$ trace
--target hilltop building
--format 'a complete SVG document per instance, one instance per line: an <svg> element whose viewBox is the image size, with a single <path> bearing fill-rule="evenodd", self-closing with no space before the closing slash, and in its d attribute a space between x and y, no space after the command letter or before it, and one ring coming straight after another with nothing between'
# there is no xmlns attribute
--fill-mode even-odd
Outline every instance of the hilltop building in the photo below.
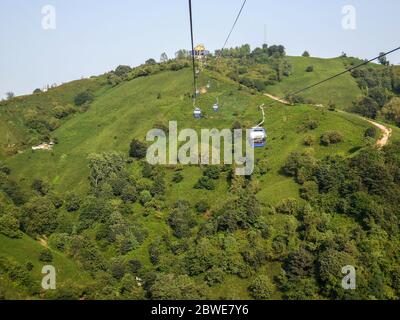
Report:
<svg viewBox="0 0 400 320"><path fill-rule="evenodd" d="M210 54L211 53L207 50L206 49L204 45L200 44L201 45L197 45L194 49L194 51L190 51L190 53L193 57L193 54L196 58L201 59L206 56Z"/></svg>

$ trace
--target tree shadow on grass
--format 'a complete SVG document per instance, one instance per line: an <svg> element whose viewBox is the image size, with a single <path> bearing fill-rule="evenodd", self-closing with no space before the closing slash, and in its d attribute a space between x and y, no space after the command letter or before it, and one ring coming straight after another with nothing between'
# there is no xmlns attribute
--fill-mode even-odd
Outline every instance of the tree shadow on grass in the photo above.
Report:
<svg viewBox="0 0 400 320"><path fill-rule="evenodd" d="M348 153L351 154L355 153L362 149L362 147L360 146L356 146L354 147L350 149L349 149Z"/></svg>

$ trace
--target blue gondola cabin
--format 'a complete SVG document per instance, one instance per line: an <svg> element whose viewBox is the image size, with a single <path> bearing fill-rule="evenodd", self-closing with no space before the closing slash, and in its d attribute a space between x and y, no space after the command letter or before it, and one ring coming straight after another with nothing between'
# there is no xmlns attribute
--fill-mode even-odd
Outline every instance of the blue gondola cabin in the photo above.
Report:
<svg viewBox="0 0 400 320"><path fill-rule="evenodd" d="M194 111L193 116L194 114L194 118L199 119L202 117L202 113L200 108L196 108Z"/></svg>
<svg viewBox="0 0 400 320"><path fill-rule="evenodd" d="M251 129L249 135L250 145L254 148L261 148L265 146L267 141L267 135L265 129L261 127L255 127Z"/></svg>

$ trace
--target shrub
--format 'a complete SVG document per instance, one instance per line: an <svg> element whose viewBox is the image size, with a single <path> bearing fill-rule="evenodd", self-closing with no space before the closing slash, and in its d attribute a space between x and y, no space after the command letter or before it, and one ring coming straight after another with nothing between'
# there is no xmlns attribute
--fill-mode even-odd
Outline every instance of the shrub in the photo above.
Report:
<svg viewBox="0 0 400 320"><path fill-rule="evenodd" d="M266 85L265 85L264 81L257 79L255 80L254 81L254 86L257 90L261 92L265 90L266 89Z"/></svg>
<svg viewBox="0 0 400 320"><path fill-rule="evenodd" d="M262 176L266 174L270 171L270 167L269 164L268 159L262 159L257 162L256 167L258 174Z"/></svg>
<svg viewBox="0 0 400 320"><path fill-rule="evenodd" d="M128 265L127 266L130 273L136 274L141 270L143 266L140 260L134 259L128 261Z"/></svg>
<svg viewBox="0 0 400 320"><path fill-rule="evenodd" d="M382 87L373 87L375 88L371 88L368 92L368 96L374 100L378 104L380 108L382 108L390 101L391 97L391 95L387 89Z"/></svg>
<svg viewBox="0 0 400 320"><path fill-rule="evenodd" d="M306 68L306 72L313 72L314 70L314 66L309 66Z"/></svg>
<svg viewBox="0 0 400 320"><path fill-rule="evenodd" d="M301 249L297 251L290 254L286 260L284 264L284 268L287 273L288 277L293 280L299 277L309 276L312 271L314 264L314 258L312 254L308 251L304 249Z"/></svg>
<svg viewBox="0 0 400 320"><path fill-rule="evenodd" d="M137 190L134 186L130 185L126 185L123 189L121 195L121 199L125 202L132 202L132 203L136 202L137 198Z"/></svg>
<svg viewBox="0 0 400 320"><path fill-rule="evenodd" d="M123 77L127 75L132 70L130 66L122 65L121 65L117 67L114 72L118 77Z"/></svg>
<svg viewBox="0 0 400 320"><path fill-rule="evenodd" d="M32 271L34 267L34 266L31 262L27 262L26 265L26 270L28 271Z"/></svg>
<svg viewBox="0 0 400 320"><path fill-rule="evenodd" d="M340 280L343 278L343 274L341 272L342 268L347 265L356 265L354 259L348 254L344 252L331 249L328 249L321 253L317 262L318 275L321 282L326 293L330 294L332 298L339 298L343 291Z"/></svg>
<svg viewBox="0 0 400 320"><path fill-rule="evenodd" d="M180 238L189 237L191 233L191 229L196 225L195 217L189 204L185 201L178 201L169 215L168 219L168 223L170 227L174 230L174 236Z"/></svg>
<svg viewBox="0 0 400 320"><path fill-rule="evenodd" d="M0 215L0 233L10 238L18 238L22 237L22 233L19 229L20 224L19 223L19 222L15 217L10 214Z"/></svg>
<svg viewBox="0 0 400 320"><path fill-rule="evenodd" d="M146 156L147 152L147 148L146 144L136 139L135 139L131 142L130 147L129 156L133 158L142 159L144 159Z"/></svg>
<svg viewBox="0 0 400 320"><path fill-rule="evenodd" d="M314 145L316 141L316 138L312 135L307 135L304 139L304 144L305 146L309 146L310 147Z"/></svg>
<svg viewBox="0 0 400 320"><path fill-rule="evenodd" d="M53 110L55 118L60 119L62 119L66 117L71 114L75 113L77 110L74 106L70 105L63 106L61 105L56 105Z"/></svg>
<svg viewBox="0 0 400 320"><path fill-rule="evenodd" d="M52 253L48 250L44 250L40 252L39 257L39 261L47 263L49 263L53 261L53 257Z"/></svg>
<svg viewBox="0 0 400 320"><path fill-rule="evenodd" d="M213 181L209 178L205 176L202 176L198 181L195 186L195 189L202 189L209 190L213 190L215 189L215 185Z"/></svg>
<svg viewBox="0 0 400 320"><path fill-rule="evenodd" d="M182 172L175 172L174 176L173 176L172 180L174 183L178 183L182 182L184 178L182 174L180 173Z"/></svg>
<svg viewBox="0 0 400 320"><path fill-rule="evenodd" d="M375 138L377 134L377 131L375 127L370 127L366 129L364 135L365 138Z"/></svg>
<svg viewBox="0 0 400 320"><path fill-rule="evenodd" d="M202 201L197 202L195 206L196 212L200 214L201 214L209 210L210 209L210 205L204 200L200 200Z"/></svg>
<svg viewBox="0 0 400 320"><path fill-rule="evenodd" d="M305 103L305 99L302 97L298 95L289 95L291 96L286 96L286 99L292 104L300 104Z"/></svg>
<svg viewBox="0 0 400 320"><path fill-rule="evenodd" d="M74 212L78 210L79 210L81 204L81 200L79 196L71 192L69 192L66 194L65 201L65 207L68 212Z"/></svg>
<svg viewBox="0 0 400 320"><path fill-rule="evenodd" d="M386 104L382 110L382 114L385 118L386 120L395 122L397 124L396 125L400 126L400 98L395 97L397 98L393 98L390 102Z"/></svg>
<svg viewBox="0 0 400 320"><path fill-rule="evenodd" d="M330 131L328 132L327 132L322 135L320 140L322 145L328 146L332 144L336 144L341 142L343 141L343 137L339 132L335 131Z"/></svg>
<svg viewBox="0 0 400 320"><path fill-rule="evenodd" d="M220 176L221 169L220 167L215 165L211 165L206 168L203 174L204 176L214 180L218 180Z"/></svg>
<svg viewBox="0 0 400 320"><path fill-rule="evenodd" d="M225 273L223 269L217 267L213 267L213 268L208 270L205 275L205 280L210 287L219 284L223 282L225 277Z"/></svg>
<svg viewBox="0 0 400 320"><path fill-rule="evenodd" d="M301 209L299 204L297 200L295 199L284 199L277 205L276 210L278 213L288 215L297 215Z"/></svg>
<svg viewBox="0 0 400 320"><path fill-rule="evenodd" d="M304 153L300 154L299 152L292 152L287 159L282 169L282 172L287 175L297 177L301 169L304 168L308 171L312 172L315 166L316 161L315 160L309 153Z"/></svg>
<svg viewBox="0 0 400 320"><path fill-rule="evenodd" d="M305 199L305 200L309 201L318 196L319 190L319 188L316 182L312 181L306 181L300 189L300 194L301 198Z"/></svg>
<svg viewBox="0 0 400 320"><path fill-rule="evenodd" d="M1 175L0 173L0 186L3 190L6 195L12 200L15 205L19 206L25 203L26 201L27 196L26 195L20 187L15 181L5 178L2 182Z"/></svg>
<svg viewBox="0 0 400 320"><path fill-rule="evenodd" d="M57 250L64 251L68 246L70 239L69 235L65 233L53 233L50 237L48 243L49 241L50 246L56 248Z"/></svg>
<svg viewBox="0 0 400 320"><path fill-rule="evenodd" d="M193 279L186 275L160 274L157 279L151 287L150 290L153 299L158 300L181 300L185 299L194 300L199 300L204 298L204 288L196 284L196 283Z"/></svg>
<svg viewBox="0 0 400 320"><path fill-rule="evenodd" d="M306 51L301 55L304 57L310 57L310 55L308 51Z"/></svg>
<svg viewBox="0 0 400 320"><path fill-rule="evenodd" d="M353 112L357 113L369 118L375 119L377 116L380 109L379 105L378 104L375 100L370 97L364 97L359 101L355 103L352 109Z"/></svg>
<svg viewBox="0 0 400 320"><path fill-rule="evenodd" d="M81 106L85 104L90 103L94 100L94 96L91 92L87 91L85 91L80 93L75 97L74 101L76 106Z"/></svg>
<svg viewBox="0 0 400 320"><path fill-rule="evenodd" d="M25 232L32 236L44 235L48 236L52 234L56 229L58 225L57 212L52 202L48 198L44 197L32 197L30 201L23 206L22 210L21 225L21 229Z"/></svg>
<svg viewBox="0 0 400 320"><path fill-rule="evenodd" d="M334 102L330 101L328 104L328 110L331 111L335 111L336 109L336 104Z"/></svg>
<svg viewBox="0 0 400 320"><path fill-rule="evenodd" d="M40 179L35 179L32 184L32 189L39 193L39 195L43 196L47 194L49 191L50 187L48 183L47 182Z"/></svg>
<svg viewBox="0 0 400 320"><path fill-rule="evenodd" d="M5 165L0 161L0 172L4 173L6 175L10 175L11 171L11 169Z"/></svg>
<svg viewBox="0 0 400 320"><path fill-rule="evenodd" d="M250 294L254 299L259 300L265 300L269 299L274 291L274 285L267 275L258 275L251 283L251 284L248 289Z"/></svg>
<svg viewBox="0 0 400 320"><path fill-rule="evenodd" d="M118 75L113 74L109 74L107 78L108 84L112 86L113 87L117 86L119 84L123 81L122 78L117 76Z"/></svg>
<svg viewBox="0 0 400 320"><path fill-rule="evenodd" d="M247 73L248 71L249 70L245 67L239 67L238 69L238 73L242 75Z"/></svg>
<svg viewBox="0 0 400 320"><path fill-rule="evenodd" d="M239 79L239 83L247 87L251 87L250 88L254 86L254 83L252 79L245 77Z"/></svg>
<svg viewBox="0 0 400 320"><path fill-rule="evenodd" d="M309 120L309 121L305 123L305 128L309 130L314 130L318 128L319 126L319 125L318 121L314 120Z"/></svg>
<svg viewBox="0 0 400 320"><path fill-rule="evenodd" d="M111 264L111 268L110 266L112 276L116 279L119 280L120 280L124 277L125 273L125 264L119 259L115 259Z"/></svg>
<svg viewBox="0 0 400 320"><path fill-rule="evenodd" d="M146 190L143 190L140 194L139 198L140 202L143 206L145 205L152 200L152 197L150 191Z"/></svg>
<svg viewBox="0 0 400 320"><path fill-rule="evenodd" d="M158 241L155 241L150 244L148 248L148 252L150 257L150 260L153 265L157 265L159 262L159 260L161 253L160 245Z"/></svg>

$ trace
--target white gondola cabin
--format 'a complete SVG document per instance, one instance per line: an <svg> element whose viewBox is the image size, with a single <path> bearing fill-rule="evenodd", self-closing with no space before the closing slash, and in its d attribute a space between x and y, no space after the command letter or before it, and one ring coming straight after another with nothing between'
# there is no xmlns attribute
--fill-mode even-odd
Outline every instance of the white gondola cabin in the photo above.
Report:
<svg viewBox="0 0 400 320"><path fill-rule="evenodd" d="M254 148L260 148L265 146L267 141L267 135L265 129L261 127L252 127L254 128L250 129L249 139L250 145Z"/></svg>
<svg viewBox="0 0 400 320"><path fill-rule="evenodd" d="M202 113L200 108L195 108L194 112L193 114L194 118L199 119L202 117Z"/></svg>
<svg viewBox="0 0 400 320"><path fill-rule="evenodd" d="M219 106L217 103L213 105L213 108L214 112L218 112L219 110Z"/></svg>

